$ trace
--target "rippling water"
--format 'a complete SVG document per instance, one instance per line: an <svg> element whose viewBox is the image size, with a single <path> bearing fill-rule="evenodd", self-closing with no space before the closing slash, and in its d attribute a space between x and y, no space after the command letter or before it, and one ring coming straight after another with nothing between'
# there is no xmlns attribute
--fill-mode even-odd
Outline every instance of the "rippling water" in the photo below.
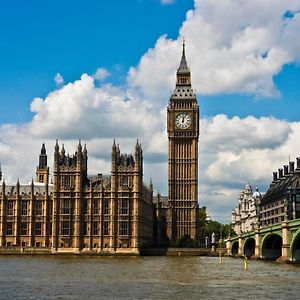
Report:
<svg viewBox="0 0 300 300"><path fill-rule="evenodd" d="M209 257L80 257L72 256L68 257L56 256L0 256L0 299L300 299L300 265L277 264L273 262L255 261L249 261L249 270L245 271L242 259L224 258L224 263L220 265L219 258Z"/></svg>

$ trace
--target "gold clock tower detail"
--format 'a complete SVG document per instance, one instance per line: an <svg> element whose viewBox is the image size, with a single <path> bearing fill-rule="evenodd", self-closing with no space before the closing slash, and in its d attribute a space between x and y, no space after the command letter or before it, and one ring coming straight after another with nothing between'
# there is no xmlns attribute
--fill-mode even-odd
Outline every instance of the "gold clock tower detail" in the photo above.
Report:
<svg viewBox="0 0 300 300"><path fill-rule="evenodd" d="M168 197L169 207L167 217L167 235L172 239L188 235L196 241L198 238L198 219L197 215L198 205L198 149L199 127L199 108L195 94L191 86L191 74L186 60L185 51L185 44L183 41L183 49L181 61L176 76L176 87L170 99L167 112L168 148Z"/></svg>

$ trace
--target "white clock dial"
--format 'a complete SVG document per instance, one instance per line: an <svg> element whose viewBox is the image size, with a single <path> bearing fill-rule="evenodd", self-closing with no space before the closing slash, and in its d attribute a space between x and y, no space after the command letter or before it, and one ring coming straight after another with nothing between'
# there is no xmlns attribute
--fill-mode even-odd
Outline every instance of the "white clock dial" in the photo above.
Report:
<svg viewBox="0 0 300 300"><path fill-rule="evenodd" d="M181 113L176 116L176 118L175 123L177 128L182 129L186 129L190 127L191 123L191 116L187 113Z"/></svg>

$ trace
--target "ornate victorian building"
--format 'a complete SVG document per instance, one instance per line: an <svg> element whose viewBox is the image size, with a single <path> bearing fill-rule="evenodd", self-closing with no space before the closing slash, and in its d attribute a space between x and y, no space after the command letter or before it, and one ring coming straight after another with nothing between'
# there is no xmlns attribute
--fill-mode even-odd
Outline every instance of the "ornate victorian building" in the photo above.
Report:
<svg viewBox="0 0 300 300"><path fill-rule="evenodd" d="M254 193L253 192L251 187L248 183L240 193L238 198L238 202L236 208L232 212L232 227L236 234L240 234L254 230L255 227L259 225L260 209L260 205L262 196L257 187Z"/></svg>
<svg viewBox="0 0 300 300"><path fill-rule="evenodd" d="M262 199L261 204L261 213L260 218L262 227L269 226L273 224L279 223L283 221L292 220L300 218L300 159L298 156L297 161L296 170L295 167L295 163L290 161L289 165L284 165L283 168L278 169L278 172L273 172L273 180L268 190Z"/></svg>
<svg viewBox="0 0 300 300"><path fill-rule="evenodd" d="M8 186L3 179L0 195L0 247L22 247L48 250L53 253L66 252L105 252L116 253L121 252L138 253L142 247L152 245L153 241L153 213L152 184L146 186L143 182L143 157L141 145L137 142L134 156L120 153L119 146L113 143L112 150L111 175L107 176L100 175L88 177L87 172L87 161L88 157L86 147L82 148L80 141L77 150L73 156L66 155L63 145L60 150L57 142L55 146L54 157L53 184L49 184L49 171L45 146L43 144L36 173L38 182L25 186L18 183L14 186Z"/></svg>
<svg viewBox="0 0 300 300"><path fill-rule="evenodd" d="M273 172L273 180L269 188L263 196L257 191L252 194L252 190L250 185L246 185L244 189L240 194L236 208L232 211L232 226L236 233L239 234L254 230L254 227L266 227L283 222L300 218L300 159L298 156L296 168L294 162L289 162L289 165L284 165L283 168L279 168L277 172Z"/></svg>

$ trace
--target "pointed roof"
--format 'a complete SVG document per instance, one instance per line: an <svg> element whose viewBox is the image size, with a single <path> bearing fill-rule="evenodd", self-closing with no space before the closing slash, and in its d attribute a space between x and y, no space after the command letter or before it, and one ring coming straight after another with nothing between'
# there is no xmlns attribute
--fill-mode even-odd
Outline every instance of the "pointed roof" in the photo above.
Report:
<svg viewBox="0 0 300 300"><path fill-rule="evenodd" d="M46 155L46 152L45 143L43 142L41 150L41 155Z"/></svg>
<svg viewBox="0 0 300 300"><path fill-rule="evenodd" d="M58 152L59 150L58 140L56 140L55 147L55 152Z"/></svg>
<svg viewBox="0 0 300 300"><path fill-rule="evenodd" d="M84 144L83 153L86 154L87 154L87 150L86 143Z"/></svg>
<svg viewBox="0 0 300 300"><path fill-rule="evenodd" d="M185 52L185 42L183 39L183 42L182 47L183 45L182 55L179 67L177 71L177 74L182 73L190 73L189 66L188 68Z"/></svg>
<svg viewBox="0 0 300 300"><path fill-rule="evenodd" d="M80 139L78 145L77 149L80 153L82 150L81 140Z"/></svg>

